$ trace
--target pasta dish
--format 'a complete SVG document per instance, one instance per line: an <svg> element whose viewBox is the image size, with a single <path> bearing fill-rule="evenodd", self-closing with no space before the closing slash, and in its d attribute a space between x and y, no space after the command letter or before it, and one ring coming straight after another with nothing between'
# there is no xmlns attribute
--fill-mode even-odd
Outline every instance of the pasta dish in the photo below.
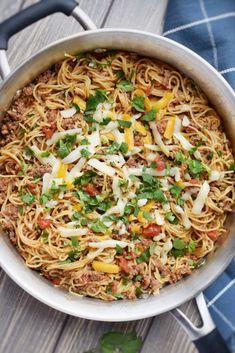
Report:
<svg viewBox="0 0 235 353"><path fill-rule="evenodd" d="M176 282L203 264L207 255L215 251L220 239L226 234L225 221L234 204L234 160L229 142L223 129L221 118L208 101L205 95L191 79L164 63L132 53L99 49L92 52L75 55L66 54L64 60L42 73L32 82L17 92L1 123L0 136L0 223L3 230L14 245L28 267L38 271L55 285L77 295L94 297L108 301L122 299L144 298L150 294L157 294L161 288L167 284Z"/></svg>

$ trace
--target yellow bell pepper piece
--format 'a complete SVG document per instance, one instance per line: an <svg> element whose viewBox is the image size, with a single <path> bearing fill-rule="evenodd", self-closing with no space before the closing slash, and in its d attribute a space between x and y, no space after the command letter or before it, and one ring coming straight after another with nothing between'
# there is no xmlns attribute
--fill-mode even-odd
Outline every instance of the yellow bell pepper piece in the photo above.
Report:
<svg viewBox="0 0 235 353"><path fill-rule="evenodd" d="M166 114L167 110L165 109L160 109L157 113L157 119L158 121L162 119Z"/></svg>
<svg viewBox="0 0 235 353"><path fill-rule="evenodd" d="M147 132L147 134L144 138L143 141L144 139L144 144L152 144L152 137L150 132Z"/></svg>
<svg viewBox="0 0 235 353"><path fill-rule="evenodd" d="M98 272L110 273L111 274L119 273L120 269L118 265L110 264L102 262L97 261L93 261L92 264L93 269Z"/></svg>
<svg viewBox="0 0 235 353"><path fill-rule="evenodd" d="M116 116L114 112L109 112L107 116L108 117L112 119L112 120L116 120Z"/></svg>
<svg viewBox="0 0 235 353"><path fill-rule="evenodd" d="M145 205L141 207L141 210L144 211L148 212L151 211L151 210L154 206L155 205L155 201L151 200L153 201L150 201Z"/></svg>
<svg viewBox="0 0 235 353"><path fill-rule="evenodd" d="M143 212L141 211L139 211L138 214L137 218L140 223L145 224L146 222L146 220L143 216Z"/></svg>
<svg viewBox="0 0 235 353"><path fill-rule="evenodd" d="M145 96L145 92L144 91L140 89L136 89L134 92L134 96Z"/></svg>
<svg viewBox="0 0 235 353"><path fill-rule="evenodd" d="M129 128L124 128L124 134L125 144L126 142L128 146L128 150L131 151L134 147L134 143L133 128L131 127ZM123 116L123 120L126 121L131 121L131 119L129 115L128 114L124 114Z"/></svg>
<svg viewBox="0 0 235 353"><path fill-rule="evenodd" d="M107 133L103 135L108 138L108 140L112 141L116 140L115 139L114 135L110 132L111 133Z"/></svg>
<svg viewBox="0 0 235 353"><path fill-rule="evenodd" d="M73 209L79 212L79 210L80 212L82 208L80 204L79 203L75 205L74 204Z"/></svg>
<svg viewBox="0 0 235 353"><path fill-rule="evenodd" d="M144 126L139 121L135 121L134 128L135 130L141 134L141 135L146 136L147 132Z"/></svg>
<svg viewBox="0 0 235 353"><path fill-rule="evenodd" d="M74 104L78 105L80 109L84 111L86 108L86 103L82 98L77 95L75 95L73 101Z"/></svg>
<svg viewBox="0 0 235 353"><path fill-rule="evenodd" d="M179 181L175 183L176 185L177 186L183 189L185 188L185 184L181 181Z"/></svg>
<svg viewBox="0 0 235 353"><path fill-rule="evenodd" d="M152 107L158 110L159 112L159 110L164 108L167 107L171 100L172 100L174 96L172 92L166 92L162 98L157 102L152 105Z"/></svg>
<svg viewBox="0 0 235 353"><path fill-rule="evenodd" d="M72 190L74 186L73 183L69 182L66 183L67 187L68 190Z"/></svg>
<svg viewBox="0 0 235 353"><path fill-rule="evenodd" d="M128 218L128 219L130 222L134 220L136 220L136 218L132 213Z"/></svg>
<svg viewBox="0 0 235 353"><path fill-rule="evenodd" d="M146 97L144 101L144 105L146 110L149 112L152 108L152 104L148 97Z"/></svg>
<svg viewBox="0 0 235 353"><path fill-rule="evenodd" d="M176 118L174 115L172 118L171 116L167 123L166 129L164 135L165 138L167 139L171 139L173 135L174 131L174 129Z"/></svg>
<svg viewBox="0 0 235 353"><path fill-rule="evenodd" d="M64 179L66 177L68 168L68 165L62 164L61 164L59 169L58 172L57 177L60 178Z"/></svg>
<svg viewBox="0 0 235 353"><path fill-rule="evenodd" d="M142 233L141 232L142 227L140 225L136 224L134 225L133 225L129 228L131 228L131 232L138 234Z"/></svg>

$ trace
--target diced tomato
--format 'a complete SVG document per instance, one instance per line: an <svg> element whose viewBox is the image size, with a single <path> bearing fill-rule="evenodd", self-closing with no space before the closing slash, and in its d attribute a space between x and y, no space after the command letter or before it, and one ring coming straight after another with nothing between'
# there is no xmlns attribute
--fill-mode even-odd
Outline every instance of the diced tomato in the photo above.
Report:
<svg viewBox="0 0 235 353"><path fill-rule="evenodd" d="M59 285L60 283L60 279L56 278L53 278L52 281L54 285Z"/></svg>
<svg viewBox="0 0 235 353"><path fill-rule="evenodd" d="M162 171L165 169L165 165L166 166L164 161L163 161L159 158L157 158L156 161L156 167L157 171Z"/></svg>
<svg viewBox="0 0 235 353"><path fill-rule="evenodd" d="M209 231L207 234L207 235L212 241L216 241L218 237L217 231L213 230L215 231Z"/></svg>
<svg viewBox="0 0 235 353"><path fill-rule="evenodd" d="M125 258L121 257L119 260L119 265L122 271L128 274L130 272L130 268L129 267L128 262Z"/></svg>
<svg viewBox="0 0 235 353"><path fill-rule="evenodd" d="M39 227L43 230L47 228L52 224L52 220L48 219L46 219L40 218L39 220L38 218L38 223Z"/></svg>
<svg viewBox="0 0 235 353"><path fill-rule="evenodd" d="M144 228L142 232L143 236L148 237L153 237L159 235L161 231L161 227L159 225L155 224L150 224L148 227Z"/></svg>
<svg viewBox="0 0 235 353"><path fill-rule="evenodd" d="M50 139L56 130L56 126L57 125L53 124L49 127L45 127L47 126L42 127L42 131L44 134L46 138L46 139Z"/></svg>
<svg viewBox="0 0 235 353"><path fill-rule="evenodd" d="M93 197L99 194L98 190L91 184L88 184L85 188L84 186L84 191L88 194Z"/></svg>
<svg viewBox="0 0 235 353"><path fill-rule="evenodd" d="M118 293L117 292L117 284L115 284L117 283L113 284L111 288L112 292L112 294Z"/></svg>

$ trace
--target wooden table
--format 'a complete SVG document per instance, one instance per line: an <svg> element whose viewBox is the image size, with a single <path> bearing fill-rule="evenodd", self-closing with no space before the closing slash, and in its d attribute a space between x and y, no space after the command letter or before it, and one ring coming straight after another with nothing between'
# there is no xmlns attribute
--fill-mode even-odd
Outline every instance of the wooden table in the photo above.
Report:
<svg viewBox="0 0 235 353"><path fill-rule="evenodd" d="M197 351L184 332L168 313L152 318L138 321L121 323L107 323L97 322L76 318L59 312L46 306L30 296L20 288L0 269L0 353L81 353L97 346L100 336L105 332L112 330L126 332L134 330L143 337L143 344L142 353L194 353ZM140 29L155 33L161 33L167 0L80 0L80 6L93 20L98 27L116 27ZM53 41L71 34L82 31L80 25L73 19L60 14L55 14L31 26L15 36L11 39L8 54L11 67L14 68L30 55ZM35 2L35 0L0 0L0 21ZM193 321L198 318L195 306L192 302L184 305L184 310Z"/></svg>

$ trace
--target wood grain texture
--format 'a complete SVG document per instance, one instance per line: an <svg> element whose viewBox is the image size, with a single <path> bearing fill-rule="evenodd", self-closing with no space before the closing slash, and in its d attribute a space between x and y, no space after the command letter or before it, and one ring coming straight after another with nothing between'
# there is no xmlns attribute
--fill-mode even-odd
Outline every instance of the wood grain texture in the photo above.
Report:
<svg viewBox="0 0 235 353"><path fill-rule="evenodd" d="M169 314L160 315L156 318L124 323L104 323L75 318L58 312L49 308L31 297L11 281L4 273L0 273L0 353L82 353L90 348L97 347L100 336L105 332L112 330L127 332L134 330L143 337L144 341L142 352L149 353L195 353L196 351L186 335ZM162 26L167 0L80 0L80 6L90 16L98 27L120 27L141 29L156 33L160 33ZM66 36L70 34L83 31L76 21L61 14L56 14L48 18L44 19L24 30L10 41L9 54L10 63L13 67L44 46L55 40ZM24 7L36 2L35 0L0 0L0 21L15 12L23 5ZM194 304L190 303L184 308L191 319L197 317Z"/></svg>
<svg viewBox="0 0 235 353"><path fill-rule="evenodd" d="M124 28L137 29L151 32L157 34L161 34L164 21L164 16L166 9L167 4L167 0L149 0L145 1L141 0L116 0L113 5L110 12L104 27L113 27Z"/></svg>

